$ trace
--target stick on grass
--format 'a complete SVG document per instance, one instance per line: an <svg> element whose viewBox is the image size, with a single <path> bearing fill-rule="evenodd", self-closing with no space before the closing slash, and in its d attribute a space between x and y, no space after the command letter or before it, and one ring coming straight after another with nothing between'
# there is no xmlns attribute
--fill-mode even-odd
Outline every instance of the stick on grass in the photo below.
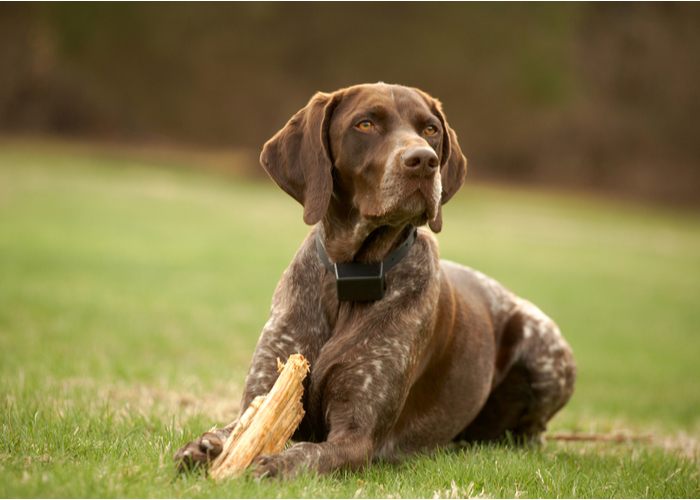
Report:
<svg viewBox="0 0 700 500"><path fill-rule="evenodd" d="M239 475L249 466L255 457L262 454L272 454L280 452L299 424L304 415L301 399L303 392L302 382L309 371L309 364L300 353L289 357L287 363L283 364L278 360L279 377L268 395L256 397L240 418L238 423L225 443L222 453L211 463L210 476L217 479Z"/></svg>

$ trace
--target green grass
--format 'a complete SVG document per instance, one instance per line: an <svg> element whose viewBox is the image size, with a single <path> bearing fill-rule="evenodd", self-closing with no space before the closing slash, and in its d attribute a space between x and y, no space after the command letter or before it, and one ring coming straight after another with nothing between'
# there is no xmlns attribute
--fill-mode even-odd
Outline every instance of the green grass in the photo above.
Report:
<svg viewBox="0 0 700 500"><path fill-rule="evenodd" d="M580 367L576 391L570 403L551 423L551 432L618 432L648 436L648 442L586 443L550 441L539 449L498 446L455 448L395 465L378 463L364 472L321 478L307 475L287 484L241 480L218 484L196 475L174 476L171 459L175 449L214 424L224 425L235 416L245 374L260 330L266 321L273 289L308 229L301 221L301 208L270 182L235 181L172 167L87 154L38 152L3 144L0 157L0 497L294 497L479 496L502 497L700 497L700 362L700 215L551 192L468 185L445 207L444 232L439 235L442 256L480 269L537 304L556 320L574 349Z"/></svg>

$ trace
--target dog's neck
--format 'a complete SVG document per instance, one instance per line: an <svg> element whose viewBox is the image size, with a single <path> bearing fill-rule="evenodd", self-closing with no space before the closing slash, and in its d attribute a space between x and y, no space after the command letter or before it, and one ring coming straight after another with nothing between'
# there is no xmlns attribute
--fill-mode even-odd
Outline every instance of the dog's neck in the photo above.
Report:
<svg viewBox="0 0 700 500"><path fill-rule="evenodd" d="M326 252L331 262L338 263L360 262L364 263L377 262L384 259L406 239L406 229L411 220L395 225L384 224L380 221L366 220L357 211L332 201L328 210L317 228Z"/></svg>

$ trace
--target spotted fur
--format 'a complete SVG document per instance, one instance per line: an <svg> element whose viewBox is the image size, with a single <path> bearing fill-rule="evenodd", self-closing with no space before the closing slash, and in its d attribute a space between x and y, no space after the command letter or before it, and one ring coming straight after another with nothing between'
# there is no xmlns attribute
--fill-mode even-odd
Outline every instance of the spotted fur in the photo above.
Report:
<svg viewBox="0 0 700 500"><path fill-rule="evenodd" d="M415 244L399 264L387 272L384 299L372 302L338 302L333 275L326 270L315 250L317 231L331 262L377 262L404 242L412 227L428 224L435 233L442 229L442 208L463 182L467 163L437 101L417 89L379 84L352 87L330 94L319 94L264 146L261 162L276 183L304 206L304 220L314 226L283 275L273 295L270 318L263 329L247 375L241 407L269 391L277 377L277 360L299 352L310 361L311 371L306 380L303 403L306 414L294 437L297 443L279 454L257 457L255 474L292 476L303 467L325 473L344 468L359 469L379 457L392 460L411 453L428 451L456 440L499 440L508 433L536 440L552 416L571 396L577 369L570 349L554 322L531 303L514 295L493 279L467 267L439 259L437 241L429 230L420 226ZM218 454L233 425L211 431L177 451L176 460L182 465L206 463ZM358 130L358 120L372 120L372 130ZM426 123L439 130L439 134L425 134Z"/></svg>

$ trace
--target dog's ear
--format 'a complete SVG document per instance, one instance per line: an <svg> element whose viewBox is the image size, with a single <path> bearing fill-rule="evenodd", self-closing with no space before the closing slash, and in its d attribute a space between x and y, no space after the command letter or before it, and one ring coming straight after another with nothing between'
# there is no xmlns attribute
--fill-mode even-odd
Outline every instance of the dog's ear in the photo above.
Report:
<svg viewBox="0 0 700 500"><path fill-rule="evenodd" d="M262 165L275 183L304 207L303 219L306 224L313 225L322 219L329 205L333 185L331 172L332 160L330 153L328 134L332 114L340 99L340 94L326 94L320 92L313 96L307 106L294 115L282 129L264 145L260 160Z"/></svg>
<svg viewBox="0 0 700 500"><path fill-rule="evenodd" d="M466 176L467 162L459 146L455 132L449 126L442 110L442 106L440 102L423 92L419 91L440 121L444 131L443 136L441 162L440 170L442 187L441 202L435 219L429 221L429 226L433 232L438 233L442 230L442 206L449 201L462 185Z"/></svg>

